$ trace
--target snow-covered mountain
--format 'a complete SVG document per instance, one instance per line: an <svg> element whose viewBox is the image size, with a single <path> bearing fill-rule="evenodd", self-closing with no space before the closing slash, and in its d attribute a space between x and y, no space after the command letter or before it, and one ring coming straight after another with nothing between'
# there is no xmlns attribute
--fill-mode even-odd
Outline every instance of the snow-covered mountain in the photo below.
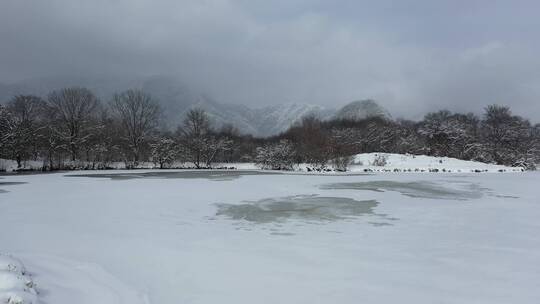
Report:
<svg viewBox="0 0 540 304"><path fill-rule="evenodd" d="M55 77L35 79L8 85L0 84L0 102L4 102L17 94L35 94L41 96L45 96L51 91L59 88L73 86L81 86L89 88L100 98L105 101L109 100L113 94L131 88L140 88L159 101L163 109L163 114L166 127L173 129L180 125L187 111L196 108L204 109L210 116L214 126L218 128L225 124L231 124L244 134L251 134L255 136L267 136L279 134L307 115L315 115L322 119L336 118L359 119L371 116L382 116L390 119L390 113L371 100L350 103L339 110L329 109L316 105L295 103L272 105L261 107L249 107L244 105L221 103L187 86L181 81L173 77L163 76L145 77L130 79L108 76L110 77Z"/></svg>
<svg viewBox="0 0 540 304"><path fill-rule="evenodd" d="M322 119L330 118L334 111L320 106L307 104L296 104L288 104L274 105L254 110L256 115L260 130L267 135L276 134L285 130L295 123L300 121L304 117L310 115L314 115Z"/></svg>
<svg viewBox="0 0 540 304"><path fill-rule="evenodd" d="M392 117L388 111L373 100L365 100L355 101L348 104L343 107L337 112L335 117L340 119L359 120L364 119L370 117L381 117L387 119L391 119Z"/></svg>
<svg viewBox="0 0 540 304"><path fill-rule="evenodd" d="M180 119L191 109L198 108L204 109L210 116L214 126L218 127L225 124L231 124L237 128L241 133L250 134L257 136L267 136L279 134L307 115L313 114L323 118L328 118L335 112L316 105L302 104L286 104L274 105L258 108L253 108L242 105L228 104L223 104L207 100L203 100L193 104L175 115Z"/></svg>

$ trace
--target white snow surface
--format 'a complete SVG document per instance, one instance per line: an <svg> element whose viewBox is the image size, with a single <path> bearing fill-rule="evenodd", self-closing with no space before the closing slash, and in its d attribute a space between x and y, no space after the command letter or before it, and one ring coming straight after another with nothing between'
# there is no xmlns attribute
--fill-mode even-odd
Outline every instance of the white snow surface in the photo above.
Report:
<svg viewBox="0 0 540 304"><path fill-rule="evenodd" d="M37 304L39 303L36 290L35 289L35 284L23 264L20 260L12 256L0 253L0 303L15 304Z"/></svg>
<svg viewBox="0 0 540 304"><path fill-rule="evenodd" d="M350 167L351 172L366 171L364 170L379 172L391 171L408 172L429 172L435 170L439 172L452 172L456 173L467 172L520 172L524 169L520 167L510 167L473 161L469 161L446 157L437 157L422 155L384 153L364 153L355 156L353 163ZM386 164L383 166L377 166L375 160L382 157L386 159Z"/></svg>
<svg viewBox="0 0 540 304"><path fill-rule="evenodd" d="M208 172L211 176L191 178L173 175L192 171L180 170L119 170L7 176L0 177L0 182L19 182L24 184L0 184L0 250L17 258L14 262L0 260L0 271L10 271L6 265L13 263L18 274L30 272L39 301L58 304L77 303L387 303L540 303L540 220L540 174L536 172L509 174L440 173L350 174L253 174L224 178L224 171ZM317 220L308 208L304 211L284 204L264 215L282 215L278 220L250 221L249 216L237 218L219 212L221 206L238 206L250 212L271 206L273 198L308 197L354 199L359 205L369 201L375 207L357 215L328 217ZM74 177L70 174L124 174L124 178L94 177ZM19 291L22 285L10 278L8 287Z"/></svg>

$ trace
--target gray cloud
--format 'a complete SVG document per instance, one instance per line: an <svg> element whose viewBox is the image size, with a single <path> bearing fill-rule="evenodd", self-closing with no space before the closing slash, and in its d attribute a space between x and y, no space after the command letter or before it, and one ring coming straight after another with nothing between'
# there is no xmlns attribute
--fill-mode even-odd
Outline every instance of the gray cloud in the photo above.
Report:
<svg viewBox="0 0 540 304"><path fill-rule="evenodd" d="M204 91L221 101L258 105L288 102L302 102L336 106L361 98L375 98L397 115L416 119L426 111L442 108L463 111L478 111L488 103L504 103L512 106L516 112L540 121L540 62L536 55L540 49L540 20L534 15L540 6L536 1L433 1L427 0L393 1L253 0L162 0L158 1L132 0L5 0L0 3L0 80L6 82L51 75L138 75L167 74L178 75L188 84Z"/></svg>

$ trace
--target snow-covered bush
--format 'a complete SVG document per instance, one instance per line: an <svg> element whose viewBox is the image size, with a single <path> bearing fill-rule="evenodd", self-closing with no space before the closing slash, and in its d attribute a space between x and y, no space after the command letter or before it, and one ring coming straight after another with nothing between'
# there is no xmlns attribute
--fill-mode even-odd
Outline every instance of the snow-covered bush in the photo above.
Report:
<svg viewBox="0 0 540 304"><path fill-rule="evenodd" d="M288 140L283 140L278 143L270 144L263 147L259 147L256 149L257 153L255 160L255 162L259 167L263 169L280 170L292 170L295 162L295 151L293 146Z"/></svg>
<svg viewBox="0 0 540 304"><path fill-rule="evenodd" d="M178 149L177 145L174 140L167 138L161 138L156 142L150 145L151 147L151 153L152 159L154 163L159 165L161 169L165 168L170 167L173 162L174 162L176 158L178 153Z"/></svg>
<svg viewBox="0 0 540 304"><path fill-rule="evenodd" d="M330 161L333 168L337 171L347 171L349 165L352 164L354 157L352 156L344 156L336 158Z"/></svg>
<svg viewBox="0 0 540 304"><path fill-rule="evenodd" d="M386 166L388 160L388 156L384 154L379 154L375 156L372 163L373 166L379 166L381 167Z"/></svg>

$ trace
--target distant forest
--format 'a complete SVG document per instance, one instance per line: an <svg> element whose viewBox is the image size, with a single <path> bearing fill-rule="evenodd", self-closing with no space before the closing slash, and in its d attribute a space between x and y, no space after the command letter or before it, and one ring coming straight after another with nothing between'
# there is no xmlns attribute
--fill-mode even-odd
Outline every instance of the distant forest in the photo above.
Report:
<svg viewBox="0 0 540 304"><path fill-rule="evenodd" d="M138 168L142 162L153 162L161 168L170 168L182 162L196 168L209 168L214 163L256 162L261 168L289 170L297 163L307 163L312 170L346 170L355 154L372 152L405 153L447 157L535 169L536 164L540 163L540 124L532 124L529 120L513 114L508 106L488 105L482 115L454 113L445 110L429 113L420 121L396 120L375 116L359 120L351 119L322 120L313 115L305 117L280 135L264 138L257 138L243 133L232 125L214 126L205 112L199 109L190 110L175 130L162 129L160 103L141 90L130 90L114 95L109 102L102 102L88 89L75 87L53 91L45 98L29 95L15 96L0 107L0 158L15 160L21 170L27 160L42 161L42 170L89 169L108 169L115 162L124 162L126 168Z"/></svg>

